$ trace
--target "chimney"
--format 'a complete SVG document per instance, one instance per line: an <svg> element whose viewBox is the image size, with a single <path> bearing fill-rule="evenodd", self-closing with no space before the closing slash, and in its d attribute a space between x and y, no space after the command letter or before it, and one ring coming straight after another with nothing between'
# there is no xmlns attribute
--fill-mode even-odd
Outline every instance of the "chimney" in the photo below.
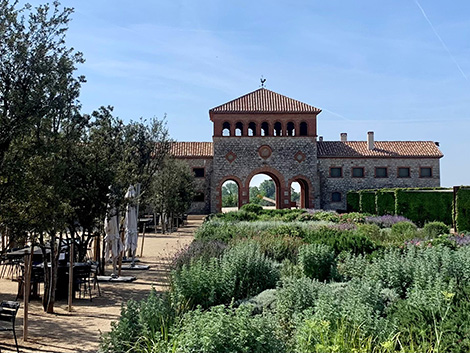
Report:
<svg viewBox="0 0 470 353"><path fill-rule="evenodd" d="M341 133L340 136L340 141L345 142L347 141L347 133Z"/></svg>
<svg viewBox="0 0 470 353"><path fill-rule="evenodd" d="M319 142L322 142L323 140L323 136L319 136Z"/></svg>
<svg viewBox="0 0 470 353"><path fill-rule="evenodd" d="M368 148L369 150L373 150L374 148L374 133L373 131L369 131L368 134L367 142L368 144Z"/></svg>

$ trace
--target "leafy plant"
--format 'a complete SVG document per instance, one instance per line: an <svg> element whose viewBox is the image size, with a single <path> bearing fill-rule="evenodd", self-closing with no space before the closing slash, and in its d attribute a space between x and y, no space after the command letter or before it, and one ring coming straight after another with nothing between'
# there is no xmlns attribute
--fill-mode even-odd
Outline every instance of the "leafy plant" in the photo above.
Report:
<svg viewBox="0 0 470 353"><path fill-rule="evenodd" d="M322 244L308 244L299 248L298 263L302 270L307 277L321 281L325 281L331 279L335 273L335 254L333 250L330 246Z"/></svg>

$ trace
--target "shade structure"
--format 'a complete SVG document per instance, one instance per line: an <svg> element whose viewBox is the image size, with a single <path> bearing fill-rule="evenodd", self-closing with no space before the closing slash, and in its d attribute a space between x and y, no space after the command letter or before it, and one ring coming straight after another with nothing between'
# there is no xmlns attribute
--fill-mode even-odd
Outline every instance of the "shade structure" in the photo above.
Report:
<svg viewBox="0 0 470 353"><path fill-rule="evenodd" d="M105 245L105 255L106 259L118 257L120 253L123 249L123 245L119 234L119 230L117 214L115 209L111 209L106 217L104 226L105 230L105 239L104 237Z"/></svg>
<svg viewBox="0 0 470 353"><path fill-rule="evenodd" d="M130 250L132 253L136 253L138 236L137 223L137 207L135 203L136 193L135 189L133 185L130 185L125 196L129 203L126 208L125 223L125 249L126 251Z"/></svg>

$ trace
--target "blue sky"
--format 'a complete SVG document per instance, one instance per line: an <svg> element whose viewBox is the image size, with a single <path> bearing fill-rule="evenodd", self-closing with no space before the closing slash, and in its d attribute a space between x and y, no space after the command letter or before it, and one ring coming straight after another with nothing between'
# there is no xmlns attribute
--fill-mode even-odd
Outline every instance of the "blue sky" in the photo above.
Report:
<svg viewBox="0 0 470 353"><path fill-rule="evenodd" d="M212 127L208 114L209 109L257 89L261 74L267 79L267 88L323 109L318 120L318 132L327 140L338 140L340 132L348 132L348 140L365 140L367 131L373 130L377 140L426 140L439 141L445 157L441 160L441 182L443 186L470 184L470 0L440 1L435 0L337 1L279 1L151 0L127 1L118 0L74 1L66 0L61 4L75 8L67 39L68 44L84 53L86 61L78 70L88 81L82 88L81 100L84 112L90 112L102 105L115 106L115 114L125 120L167 115L168 127L173 138L180 141L211 141ZM35 6L42 1L31 1Z"/></svg>

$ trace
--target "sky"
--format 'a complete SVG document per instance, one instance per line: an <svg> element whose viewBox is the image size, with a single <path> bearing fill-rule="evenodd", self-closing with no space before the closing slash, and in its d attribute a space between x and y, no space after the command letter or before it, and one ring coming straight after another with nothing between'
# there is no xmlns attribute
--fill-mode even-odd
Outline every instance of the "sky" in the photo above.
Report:
<svg viewBox="0 0 470 353"><path fill-rule="evenodd" d="M172 138L178 141L212 141L212 125L207 114L210 109L259 88L261 75L267 79L266 88L322 109L318 119L318 133L326 140L339 140L340 132L348 132L348 140L366 140L367 131L374 131L377 141L412 140L438 141L444 156L441 160L441 186L470 185L470 1L406 0L252 1L180 0L83 0L79 1L63 0L62 5L75 8L67 36L68 45L83 53L86 61L76 72L86 76L88 82L81 87L82 112L89 113L101 106L113 105L115 114L125 121L154 117L165 118ZM44 1L28 1L34 6Z"/></svg>

